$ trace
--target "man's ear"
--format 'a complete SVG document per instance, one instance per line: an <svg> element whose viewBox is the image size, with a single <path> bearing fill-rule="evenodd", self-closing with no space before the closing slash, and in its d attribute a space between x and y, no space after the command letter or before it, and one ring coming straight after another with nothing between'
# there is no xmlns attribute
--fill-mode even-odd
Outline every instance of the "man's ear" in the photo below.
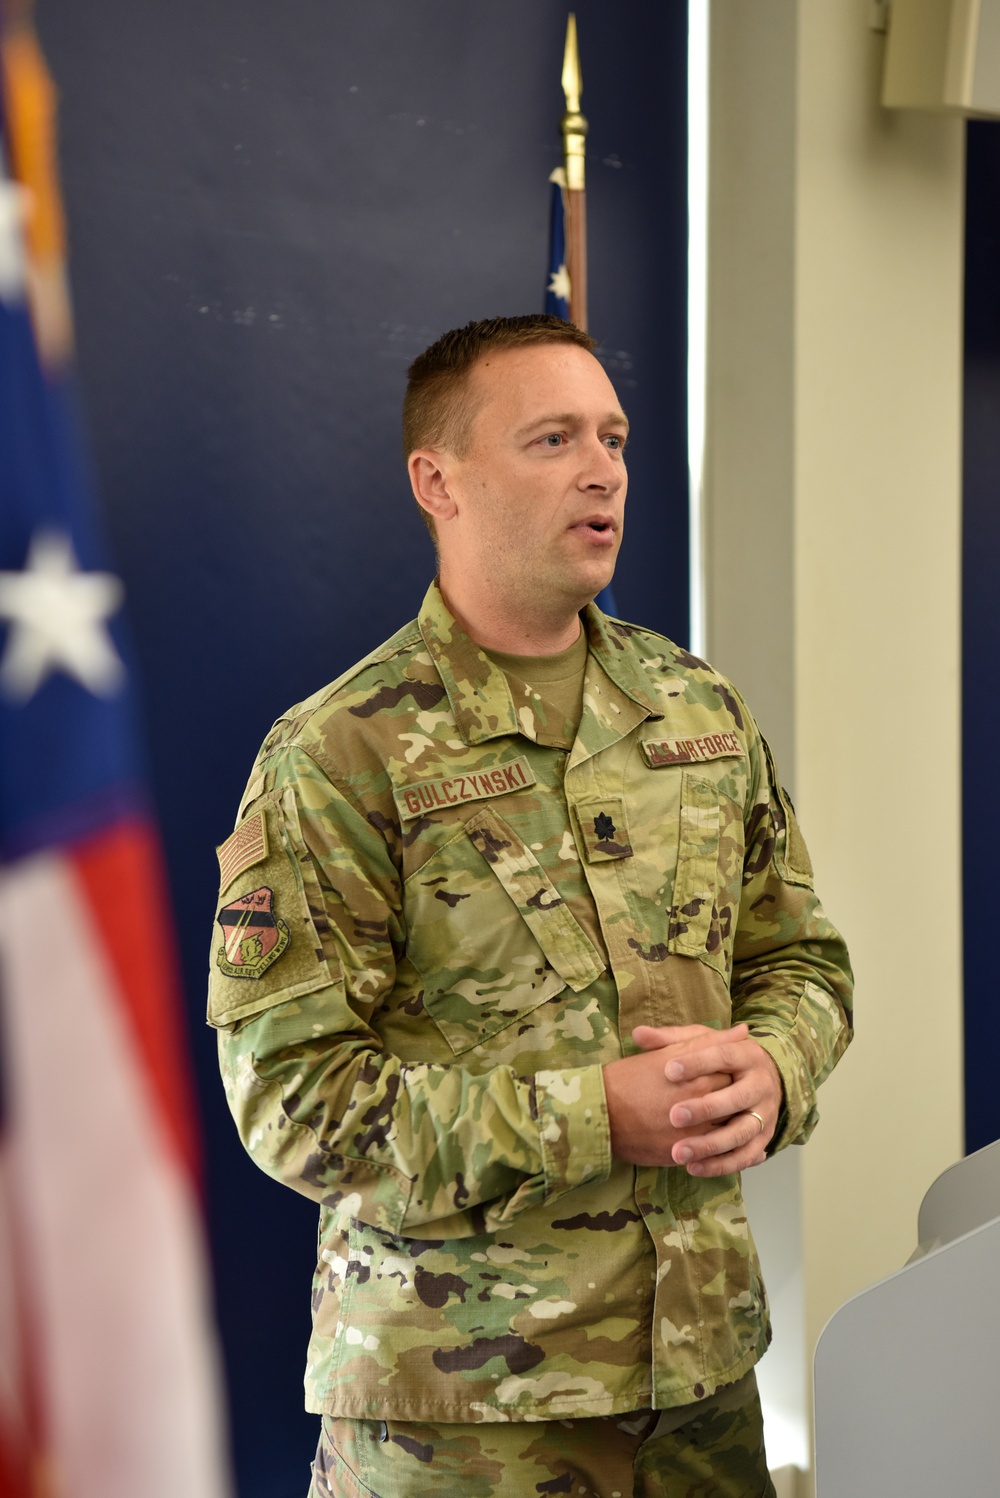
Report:
<svg viewBox="0 0 1000 1498"><path fill-rule="evenodd" d="M426 448L414 450L409 456L407 464L412 490L417 503L437 522L445 522L455 517L458 508L451 490L451 466L449 455L440 449Z"/></svg>

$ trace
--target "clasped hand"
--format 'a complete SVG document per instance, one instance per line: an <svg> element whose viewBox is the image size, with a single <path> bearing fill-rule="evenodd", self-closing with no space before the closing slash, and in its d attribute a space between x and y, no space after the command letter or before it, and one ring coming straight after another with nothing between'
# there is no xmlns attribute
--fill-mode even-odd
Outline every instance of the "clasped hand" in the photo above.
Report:
<svg viewBox="0 0 1000 1498"><path fill-rule="evenodd" d="M657 1028L639 1025L632 1033L640 1052L603 1067L613 1154L636 1165L682 1165L693 1176L716 1176L740 1171L762 1162L775 1130L782 1099L781 1075L769 1054L752 1038L745 1023L720 1032L701 1025Z"/></svg>

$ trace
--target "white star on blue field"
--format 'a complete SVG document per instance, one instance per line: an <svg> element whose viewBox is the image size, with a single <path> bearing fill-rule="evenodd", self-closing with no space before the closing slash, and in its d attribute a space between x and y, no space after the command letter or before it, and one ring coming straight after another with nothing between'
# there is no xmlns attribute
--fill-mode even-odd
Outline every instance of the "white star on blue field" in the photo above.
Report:
<svg viewBox="0 0 1000 1498"><path fill-rule="evenodd" d="M68 536L58 531L41 530L35 533L23 572L0 572L0 619L9 620L8 636L0 666L0 688L10 699L23 702L30 699L50 674L59 671L71 677L95 696L110 697L121 688L126 674L122 660L108 632L107 621L121 606L124 591L120 579L107 572L81 572Z"/></svg>

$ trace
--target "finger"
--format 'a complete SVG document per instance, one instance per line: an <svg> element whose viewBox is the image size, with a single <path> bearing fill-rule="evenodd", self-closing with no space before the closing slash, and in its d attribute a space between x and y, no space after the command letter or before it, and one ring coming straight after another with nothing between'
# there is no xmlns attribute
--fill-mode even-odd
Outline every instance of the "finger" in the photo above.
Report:
<svg viewBox="0 0 1000 1498"><path fill-rule="evenodd" d="M706 1040L717 1040L717 1033L699 1025L659 1027L641 1025L632 1030L632 1039L642 1050L647 1051L691 1043L704 1036Z"/></svg>
<svg viewBox="0 0 1000 1498"><path fill-rule="evenodd" d="M716 1031L702 1025L674 1026L657 1027L642 1025L635 1027L632 1032L632 1039L642 1050L647 1051L700 1041L705 1044L718 1043L723 1040L737 1040L749 1033L747 1024L743 1023L724 1031Z"/></svg>
<svg viewBox="0 0 1000 1498"><path fill-rule="evenodd" d="M633 1041L645 1052L673 1045L683 1040L696 1038L700 1028L695 1026L677 1027L657 1027L641 1025L634 1028L631 1032Z"/></svg>
<svg viewBox="0 0 1000 1498"><path fill-rule="evenodd" d="M757 1158L772 1137L773 1125L761 1129L759 1117L752 1113L742 1112L727 1120L725 1126L700 1135L690 1135L675 1143L671 1152L673 1163L686 1166L692 1175L718 1175L735 1168L740 1169ZM742 1163L736 1166L730 1162L737 1157ZM726 1162L720 1168L719 1161Z"/></svg>
<svg viewBox="0 0 1000 1498"><path fill-rule="evenodd" d="M712 1157L705 1161L692 1163L687 1168L688 1175L698 1178L711 1178L743 1172L764 1163L767 1158L766 1153L761 1153L758 1147L754 1146L749 1148L733 1152L728 1155Z"/></svg>
<svg viewBox="0 0 1000 1498"><path fill-rule="evenodd" d="M755 1108L762 1113L764 1100L758 1088L748 1078L733 1082L730 1074L720 1074L728 1079L716 1089L686 1097L672 1106L669 1112L669 1121L675 1128L684 1128L719 1119L726 1120Z"/></svg>
<svg viewBox="0 0 1000 1498"><path fill-rule="evenodd" d="M731 1039L727 1036L719 1037L717 1044L707 1044L684 1052L671 1058L665 1065L665 1074L670 1081L678 1082L708 1071L742 1072L757 1062L759 1049L754 1042L748 1049L748 1035L737 1035Z"/></svg>
<svg viewBox="0 0 1000 1498"><path fill-rule="evenodd" d="M734 1081L732 1075L728 1073L710 1073L691 1080L685 1084L681 1090L680 1105L687 1103L691 1099L704 1097L732 1086ZM678 1092L677 1088L670 1084L673 1093ZM730 1114L736 1110L730 1109Z"/></svg>

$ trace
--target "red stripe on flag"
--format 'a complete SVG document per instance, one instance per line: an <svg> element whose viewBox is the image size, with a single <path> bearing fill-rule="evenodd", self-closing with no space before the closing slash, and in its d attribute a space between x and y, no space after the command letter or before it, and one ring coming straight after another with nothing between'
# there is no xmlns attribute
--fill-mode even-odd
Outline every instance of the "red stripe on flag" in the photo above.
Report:
<svg viewBox="0 0 1000 1498"><path fill-rule="evenodd" d="M142 822L126 822L75 844L68 850L116 977L122 999L171 1144L195 1181L201 1177L193 1098L186 1064L184 1038L181 1025L180 988L170 904L158 841L150 828Z"/></svg>
<svg viewBox="0 0 1000 1498"><path fill-rule="evenodd" d="M32 1498L32 1490L30 1477L23 1462L17 1459L12 1448L13 1443L8 1447L5 1432L0 1432L0 1498Z"/></svg>
<svg viewBox="0 0 1000 1498"><path fill-rule="evenodd" d="M37 1477L47 1466L45 1455L48 1448L46 1411L44 1407L41 1339L38 1332L37 1289L32 1258L24 1243L22 1204L16 1189L8 1121L0 1148L0 1255L4 1280L1 1288L3 1333L2 1360L5 1386L0 1404L0 1498L41 1498L44 1491Z"/></svg>

